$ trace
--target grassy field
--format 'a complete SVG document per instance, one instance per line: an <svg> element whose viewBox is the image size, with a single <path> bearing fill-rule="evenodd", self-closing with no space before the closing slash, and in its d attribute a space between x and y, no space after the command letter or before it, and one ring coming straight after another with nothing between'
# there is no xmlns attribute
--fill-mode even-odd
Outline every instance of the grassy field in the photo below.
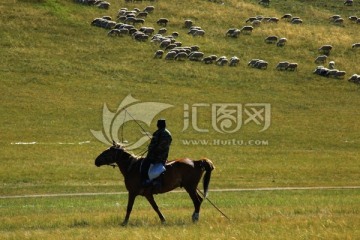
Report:
<svg viewBox="0 0 360 240"><path fill-rule="evenodd" d="M198 45L205 55L238 56L241 63L235 68L206 65L198 62L154 60L152 56L159 46L149 42L137 42L129 37L109 38L106 30L90 26L92 19L106 15L115 17L118 9L122 7L143 9L150 2L130 3L110 0L111 6L108 11L63 0L5 0L0 3L0 133L0 196L33 194L97 192L116 192L125 190L121 175L112 168L94 168L94 158L107 147L91 134L90 129L101 130L104 102L113 113L128 94L143 102L159 102L174 105L158 115L166 118L174 139L170 154L171 158L190 157L196 159L206 156L216 165L209 189L234 188L337 186L360 186L359 116L360 87L345 80L353 74L360 74L359 61L360 51L351 48L351 44L360 41L360 25L351 23L346 17L353 15L360 17L360 5L356 1L352 7L343 6L342 1L327 1L273 0L270 7L259 6L256 0L229 0L220 5L208 1L192 0L180 4L174 0L152 2L156 10L146 18L145 25L159 29L155 22L160 16L169 18L168 33L179 31L179 39L185 46ZM210 195L219 207L231 215L232 221L227 223L210 205L205 203L199 224L190 223L191 205L186 195L170 194L156 197L168 220L167 226L160 226L153 211L143 199L138 199L128 228L119 230L126 202L125 196L0 199L0 238L6 239L95 238L133 238L166 239L176 231L178 239L192 238L197 239L356 239L359 233L356 227L359 223L359 190L326 190L320 191L216 193ZM224 103L248 104L255 103L267 103L271 105L271 125L266 131L258 132L262 128L253 122L242 126L239 131L229 134L221 134L212 128L210 107L201 109L198 126L210 130L206 133L198 132L191 126L184 132L184 103L191 107L199 103L211 104ZM303 25L292 25L282 20L277 24L263 24L249 36L241 36L237 39L225 38L227 28L241 28L248 17L259 15L281 17L285 12L303 18ZM334 45L328 60L335 60L337 68L347 72L344 80L329 79L312 74L319 47L325 44ZM191 19L206 31L206 37L197 38L187 35L183 25L184 19ZM234 140L250 143L256 140L261 144L225 144L221 145L185 144L189 140L197 141ZM265 44L264 40L269 34L289 38L285 48ZM274 69L278 61L298 62L298 70L294 72L280 72ZM270 62L267 70L250 69L246 63L253 58L260 58ZM131 122L125 126L124 137L129 140L140 135L140 128ZM328 18L339 13L345 20L344 27L330 24ZM150 126L142 125L146 130L152 132L156 129L155 120Z"/></svg>

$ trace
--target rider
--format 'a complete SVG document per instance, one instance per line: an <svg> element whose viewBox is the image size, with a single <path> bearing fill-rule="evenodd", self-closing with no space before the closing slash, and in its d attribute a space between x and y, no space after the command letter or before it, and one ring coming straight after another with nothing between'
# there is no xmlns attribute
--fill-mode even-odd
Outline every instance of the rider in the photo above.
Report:
<svg viewBox="0 0 360 240"><path fill-rule="evenodd" d="M146 186L151 183L151 179L149 179L148 170L151 164L161 163L163 167L167 160L172 139L171 133L166 129L166 123L165 119L159 119L157 122L157 126L158 130L154 132L150 143L148 147L148 152L146 157L144 160L142 168L143 185Z"/></svg>

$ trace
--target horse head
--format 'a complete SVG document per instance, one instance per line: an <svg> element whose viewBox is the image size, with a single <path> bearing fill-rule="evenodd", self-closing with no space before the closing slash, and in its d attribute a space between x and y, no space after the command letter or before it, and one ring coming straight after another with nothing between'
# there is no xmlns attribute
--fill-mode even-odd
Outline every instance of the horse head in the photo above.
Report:
<svg viewBox="0 0 360 240"><path fill-rule="evenodd" d="M103 165L109 165L114 163L117 162L118 158L120 155L120 154L124 152L124 147L119 144L113 141L113 145L101 153L95 160L95 164L98 168L99 167Z"/></svg>

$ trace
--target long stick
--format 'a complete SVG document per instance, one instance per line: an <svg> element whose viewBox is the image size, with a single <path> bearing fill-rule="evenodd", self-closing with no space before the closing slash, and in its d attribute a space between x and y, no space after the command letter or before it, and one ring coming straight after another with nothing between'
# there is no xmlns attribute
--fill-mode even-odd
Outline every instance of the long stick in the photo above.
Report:
<svg viewBox="0 0 360 240"><path fill-rule="evenodd" d="M204 198L208 200L211 205L217 210L226 218L229 220L231 219L223 213L208 197L204 197L206 196L197 188L197 190Z"/></svg>
<svg viewBox="0 0 360 240"><path fill-rule="evenodd" d="M151 139L151 135L150 137L148 133L138 122L129 112L125 107L124 109L125 111L135 122L143 131L148 138Z"/></svg>

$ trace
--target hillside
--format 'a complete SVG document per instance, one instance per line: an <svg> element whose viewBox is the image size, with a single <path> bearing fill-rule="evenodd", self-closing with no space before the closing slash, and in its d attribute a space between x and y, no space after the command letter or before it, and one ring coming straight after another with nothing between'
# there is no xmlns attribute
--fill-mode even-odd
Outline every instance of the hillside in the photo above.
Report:
<svg viewBox="0 0 360 240"><path fill-rule="evenodd" d="M180 4L176 0L128 3L113 0L108 10L64 0L36 0L6 1L0 4L1 60L0 66L1 92L1 146L3 167L0 171L3 193L49 192L49 187L60 192L67 191L103 189L102 183L110 190L117 189L118 177L105 170L94 169L93 160L106 146L94 138L89 129L102 130L102 107L105 102L111 111L115 111L123 99L130 94L141 102L159 102L174 105L161 114L167 121L174 138L171 154L171 158L186 157L199 158L205 156L211 158L217 167L212 184L213 188L228 187L303 186L322 185L359 185L359 126L356 122L358 118L359 86L346 80L353 74L359 74L359 49L351 49L352 44L360 41L360 25L349 21L348 17L354 15L360 16L360 5L344 6L341 1L272 1L269 7L259 5L256 0L236 1L229 0L221 4L208 1L187 1ZM168 61L164 59L152 59L159 44L136 41L129 36L107 37L108 30L89 25L94 18L105 16L115 18L120 8L142 9L151 4L156 10L147 16L142 26L161 28L155 22L160 18L169 18L168 33L179 32L178 40L185 46L197 45L207 55L239 57L240 63L235 67L211 65L192 61ZM244 116L242 128L234 133L223 134L214 130L211 118L211 106L225 103L245 104L266 103L271 105L271 126L264 131L253 121L246 125ZM258 16L281 18L286 12L303 19L303 24L295 25L281 19L277 23L263 23L249 35L241 35L237 38L225 37L228 28L242 28L249 17ZM319 46L331 44L333 48L325 65L332 60L336 62L336 68L347 72L344 79L327 78L313 74ZM195 107L200 103L208 106L199 109L198 127L209 131L205 133L197 131L192 125L184 132L184 105ZM183 26L186 19L191 19L206 32L204 37L192 37ZM299 63L297 71L279 71L274 68L280 60ZM289 40L284 47L264 43L264 39L270 35L285 37ZM140 129L134 122L125 126L124 137L129 139L140 134ZM247 63L254 58L266 60L269 64L266 70L248 67ZM329 23L329 16L340 14L345 20L343 26ZM218 145L204 145L192 142L188 144L187 140L226 141ZM255 140L260 141L258 145L243 145ZM153 124L145 129L151 132L156 129ZM242 144L232 143L233 139L246 142Z"/></svg>
<svg viewBox="0 0 360 240"><path fill-rule="evenodd" d="M345 6L342 0L272 0L269 6L260 5L257 0L224 0L220 2L204 0L110 1L108 10L67 0L1 0L0 8L0 239L256 239L359 239L360 151L359 119L360 85L347 81L352 74L360 74L359 62L360 48L352 48L352 44L360 42L360 25L348 19L351 15L360 17L360 2L355 0L353 6ZM155 196L156 202L168 221L161 225L158 217L144 197L137 198L127 227L119 227L124 217L128 198L122 175L112 167L95 167L94 159L109 146L103 143L114 138L127 141L129 148L144 137L144 132L155 132L156 118L165 117L173 138L170 154L171 159L186 157L197 159L204 157L211 159L216 167L211 176L209 198L201 204L200 219L195 225L191 220L194 209L188 194L184 190ZM155 52L161 48L159 43L135 40L130 35L110 37L107 29L90 25L94 19L103 17L115 19L120 8L144 10L148 5L155 8L136 28L146 27L158 30L163 27L155 23L161 18L168 18L167 34L179 35L175 40L185 47L198 46L205 56L213 55L240 58L236 66L211 64L187 59L181 61L165 60L166 49L162 59L154 59ZM343 78L324 77L313 73L318 64L329 68L329 61L335 61L335 68L346 73ZM261 16L262 22L249 34L240 34L237 38L225 36L228 30L256 24L245 20ZM191 36L183 24L189 19L206 32L204 36ZM314 62L322 54L318 49L324 45L331 45L332 49L324 64ZM295 71L280 71L275 68L280 60L298 64ZM265 38L272 35L288 39L283 47L265 43ZM261 59L268 63L266 70L248 66L251 59ZM285 13L302 19L302 24L293 24L281 18ZM339 14L345 21L337 25L328 18ZM131 151L139 155L146 150L146 144ZM278 23L269 23L264 19L271 19ZM211 203L221 209L222 215Z"/></svg>

